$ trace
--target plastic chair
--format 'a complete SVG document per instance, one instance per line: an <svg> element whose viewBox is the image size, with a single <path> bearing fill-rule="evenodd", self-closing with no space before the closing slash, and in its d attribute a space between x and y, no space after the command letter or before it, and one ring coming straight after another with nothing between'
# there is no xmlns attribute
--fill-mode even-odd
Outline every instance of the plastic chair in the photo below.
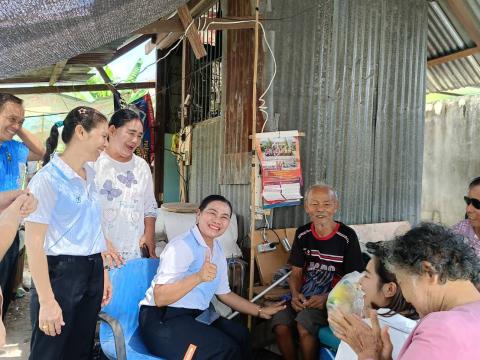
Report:
<svg viewBox="0 0 480 360"><path fill-rule="evenodd" d="M142 342L138 326L139 303L144 296L157 270L159 263L159 259L136 259L127 262L124 266L119 269L111 270L109 274L112 283L113 291L113 296L111 302L100 312L99 316L102 321L100 327L100 342L102 350L106 357L110 360L161 359L150 354Z"/></svg>
<svg viewBox="0 0 480 360"><path fill-rule="evenodd" d="M329 326L323 326L319 328L318 337L321 344L321 346L328 348L334 351L337 351L340 344L340 340L336 337L335 336Z"/></svg>

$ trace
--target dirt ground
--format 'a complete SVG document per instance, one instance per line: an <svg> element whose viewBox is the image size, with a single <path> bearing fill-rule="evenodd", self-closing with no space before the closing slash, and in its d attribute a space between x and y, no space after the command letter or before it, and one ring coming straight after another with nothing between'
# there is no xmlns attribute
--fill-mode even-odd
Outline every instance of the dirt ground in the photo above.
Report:
<svg viewBox="0 0 480 360"><path fill-rule="evenodd" d="M4 348L0 349L0 358L17 359L28 359L30 342L31 330L29 309L30 293L28 293L23 297L15 300L10 303L8 311L6 315L5 323L6 331L6 344ZM24 284L29 286L31 282L31 278L28 269L25 269L24 274Z"/></svg>

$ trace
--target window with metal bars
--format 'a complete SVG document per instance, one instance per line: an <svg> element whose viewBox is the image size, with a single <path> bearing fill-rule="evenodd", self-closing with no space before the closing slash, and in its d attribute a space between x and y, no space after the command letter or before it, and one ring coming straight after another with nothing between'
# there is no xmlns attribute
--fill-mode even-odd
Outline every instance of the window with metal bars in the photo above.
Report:
<svg viewBox="0 0 480 360"><path fill-rule="evenodd" d="M196 59L192 51L188 51L187 61L186 84L186 96L190 95L190 99L187 103L186 112L186 124L190 124L197 123L210 118L221 116L222 67L222 32L218 30L213 30L209 29L207 19L211 21L222 16L220 0L207 11L201 15L199 23L199 33L208 55L200 59Z"/></svg>

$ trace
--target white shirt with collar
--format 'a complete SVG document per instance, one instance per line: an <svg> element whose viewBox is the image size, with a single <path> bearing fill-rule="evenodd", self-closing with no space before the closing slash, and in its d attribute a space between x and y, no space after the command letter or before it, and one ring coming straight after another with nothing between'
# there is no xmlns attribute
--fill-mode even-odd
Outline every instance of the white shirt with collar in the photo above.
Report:
<svg viewBox="0 0 480 360"><path fill-rule="evenodd" d="M28 186L31 192L38 200L37 209L24 220L35 223L48 224L44 245L45 255L68 255L85 256L99 253L106 250L106 245L101 226L101 211L94 180L95 172L88 164L84 165L86 180L82 178L56 154L55 154L49 163L45 166L33 177Z"/></svg>
<svg viewBox="0 0 480 360"><path fill-rule="evenodd" d="M154 289L156 284L169 284L178 281L199 271L204 263L206 253L210 251L201 234L196 225L187 232L175 238L167 244L160 257L160 263L156 275L152 281L151 287L147 290L145 298L139 303L142 305L155 306L154 295ZM208 308L211 301L214 295L220 295L230 293L230 289L228 281L227 264L225 256L219 242L215 238L211 258L211 262L217 266L217 273L215 279L209 282L203 282L195 287L183 297L169 306L173 307L204 310Z"/></svg>

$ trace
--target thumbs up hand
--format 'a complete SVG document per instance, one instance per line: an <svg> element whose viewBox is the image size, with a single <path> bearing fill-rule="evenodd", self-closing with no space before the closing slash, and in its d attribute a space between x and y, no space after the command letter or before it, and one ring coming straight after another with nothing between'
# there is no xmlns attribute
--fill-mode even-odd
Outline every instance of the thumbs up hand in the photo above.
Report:
<svg viewBox="0 0 480 360"><path fill-rule="evenodd" d="M215 279L217 271L217 266L211 262L210 252L206 250L205 256L205 260L199 272L197 273L200 280L200 282L207 282L212 281Z"/></svg>

